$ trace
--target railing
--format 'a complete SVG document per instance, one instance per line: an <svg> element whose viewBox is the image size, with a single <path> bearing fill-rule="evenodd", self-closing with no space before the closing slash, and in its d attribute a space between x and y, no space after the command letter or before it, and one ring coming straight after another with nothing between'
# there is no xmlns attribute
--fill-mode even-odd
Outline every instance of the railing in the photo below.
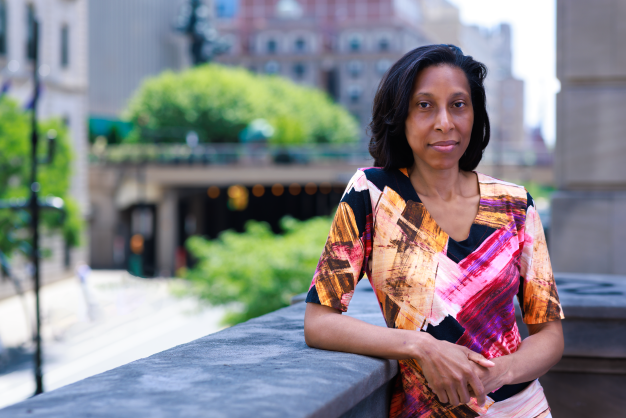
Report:
<svg viewBox="0 0 626 418"><path fill-rule="evenodd" d="M183 164L216 165L225 165L242 163L263 165L274 164L305 164L336 161L360 163L372 159L364 147L360 145L319 145L282 147L262 144L206 144L190 147L184 144L164 145L138 144L125 144L121 145L109 146L100 152L92 152L89 159L93 163L104 163L113 164L130 163Z"/></svg>
<svg viewBox="0 0 626 418"><path fill-rule="evenodd" d="M372 158L364 144L321 144L294 146L279 146L263 144L203 144L192 147L185 144L124 144L111 146L98 150L93 147L90 157L90 163L119 164L141 164L145 163L169 165L184 164L209 165L254 164L260 165L281 164L312 164L340 162L358 164L373 164ZM530 147L525 147L497 144L492 144L485 151L482 163L488 165L523 166L552 165L552 154L547 151L535 150Z"/></svg>

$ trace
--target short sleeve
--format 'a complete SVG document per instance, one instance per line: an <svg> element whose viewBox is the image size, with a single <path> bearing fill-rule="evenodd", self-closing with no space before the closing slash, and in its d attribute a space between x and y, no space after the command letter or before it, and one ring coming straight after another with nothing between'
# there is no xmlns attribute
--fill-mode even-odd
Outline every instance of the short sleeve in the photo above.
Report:
<svg viewBox="0 0 626 418"><path fill-rule="evenodd" d="M318 264L307 296L306 301L320 304L334 308L343 312L347 311L351 299L356 285L363 276L367 258L371 248L371 205L367 188L367 180L363 171L357 171L348 186L339 205L331 226L330 232Z"/></svg>
<svg viewBox="0 0 626 418"><path fill-rule="evenodd" d="M524 323L529 324L539 324L564 318L557 291L549 256L544 230L533 200L531 196L527 193L527 205L522 247L520 267L520 287L518 298L522 312Z"/></svg>

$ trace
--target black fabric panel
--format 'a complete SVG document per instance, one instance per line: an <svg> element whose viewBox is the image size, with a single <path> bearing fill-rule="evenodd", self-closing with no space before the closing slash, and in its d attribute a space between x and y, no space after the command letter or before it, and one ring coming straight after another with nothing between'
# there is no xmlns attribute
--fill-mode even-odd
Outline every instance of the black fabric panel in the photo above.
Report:
<svg viewBox="0 0 626 418"><path fill-rule="evenodd" d="M388 171L381 168L370 168L363 171L365 173L367 180L376 186L380 191L384 190L385 186L389 186L395 190L395 177L393 173L396 170L390 170Z"/></svg>
<svg viewBox="0 0 626 418"><path fill-rule="evenodd" d="M465 329L456 319L449 315L444 318L444 319L439 325L435 326L429 324L425 332L427 332L438 340L446 341L452 343L456 343L459 339L464 333Z"/></svg>
<svg viewBox="0 0 626 418"><path fill-rule="evenodd" d="M526 209L527 209L531 206L535 207L534 200L531 195L527 192L527 204Z"/></svg>
<svg viewBox="0 0 626 418"><path fill-rule="evenodd" d="M520 308L522 316L523 319L525 314L524 297L524 281L525 281L524 277L520 276L519 281L520 282L519 286L519 290L517 295Z"/></svg>
<svg viewBox="0 0 626 418"><path fill-rule="evenodd" d="M480 224L472 224L469 236L466 240L458 242L449 237L447 256L457 264L473 252L492 234L496 231L496 229Z"/></svg>
<svg viewBox="0 0 626 418"><path fill-rule="evenodd" d="M365 230L367 215L372 213L370 195L368 190L358 191L352 189L340 201L348 204L352 210L354 215L358 230L358 233L361 238Z"/></svg>
<svg viewBox="0 0 626 418"><path fill-rule="evenodd" d="M312 303L321 304L318 293L315 286L313 286L309 291L305 300L305 302L310 303L308 302Z"/></svg>
<svg viewBox="0 0 626 418"><path fill-rule="evenodd" d="M499 402L507 399L519 393L528 387L533 381L526 382L517 384L507 385L502 386L501 388L494 392L489 393L488 396L494 400L495 402Z"/></svg>
<svg viewBox="0 0 626 418"><path fill-rule="evenodd" d="M393 189L406 201L412 201L418 203L422 203L410 180L406 175L399 170L394 170L393 174L394 174L396 181L396 185Z"/></svg>

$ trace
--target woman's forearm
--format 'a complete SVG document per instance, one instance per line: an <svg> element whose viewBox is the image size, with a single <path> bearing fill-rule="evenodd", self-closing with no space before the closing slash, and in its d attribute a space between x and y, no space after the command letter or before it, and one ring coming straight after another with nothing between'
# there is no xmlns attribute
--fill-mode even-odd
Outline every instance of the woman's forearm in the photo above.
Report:
<svg viewBox="0 0 626 418"><path fill-rule="evenodd" d="M562 355L564 346L561 322L557 321L528 326L531 335L523 341L516 352L512 354L492 359L496 366L489 369L477 366L475 368L487 392L491 392L504 385L527 382L538 378L546 373L554 365L559 361Z"/></svg>
<svg viewBox="0 0 626 418"><path fill-rule="evenodd" d="M305 341L309 346L328 350L347 352L398 360L415 359L421 368L427 383L442 403L457 405L470 402L469 388L474 392L480 405L484 404L487 393L474 367L475 363L488 367L495 367L494 363L467 348L444 341L437 340L428 333L411 330L392 329L373 325L348 316L341 315L339 311L329 307L308 302L305 315Z"/></svg>
<svg viewBox="0 0 626 418"><path fill-rule="evenodd" d="M419 357L421 348L431 336L427 334L408 330L394 329L373 325L349 316L343 315L332 308L316 304L308 303L306 308L304 329L306 343L312 347L329 350L347 352L384 358L400 360Z"/></svg>
<svg viewBox="0 0 626 418"><path fill-rule="evenodd" d="M507 364L508 371L506 379L509 384L521 383L533 380L545 374L561 359L564 347L563 335L561 321L558 320L542 324L532 325L528 325L530 336L524 339L517 351L511 355L503 357Z"/></svg>

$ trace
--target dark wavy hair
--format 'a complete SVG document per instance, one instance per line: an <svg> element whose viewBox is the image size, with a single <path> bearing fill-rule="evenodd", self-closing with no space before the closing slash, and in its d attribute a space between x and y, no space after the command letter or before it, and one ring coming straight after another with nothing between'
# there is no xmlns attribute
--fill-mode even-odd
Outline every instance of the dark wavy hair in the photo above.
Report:
<svg viewBox="0 0 626 418"><path fill-rule="evenodd" d="M463 70L469 82L472 104L474 111L474 121L469 145L459 162L459 169L466 171L474 170L478 165L490 138L490 125L486 107L486 96L484 86L487 69L485 65L466 55L457 46L444 44L419 47L409 52L396 62L386 73L380 83L373 103L372 118L369 128L371 135L369 151L375 161L374 165L385 169L410 168L414 162L413 153L408 143L405 133L405 124L408 114L414 82L418 74L424 69L432 66L449 65Z"/></svg>

